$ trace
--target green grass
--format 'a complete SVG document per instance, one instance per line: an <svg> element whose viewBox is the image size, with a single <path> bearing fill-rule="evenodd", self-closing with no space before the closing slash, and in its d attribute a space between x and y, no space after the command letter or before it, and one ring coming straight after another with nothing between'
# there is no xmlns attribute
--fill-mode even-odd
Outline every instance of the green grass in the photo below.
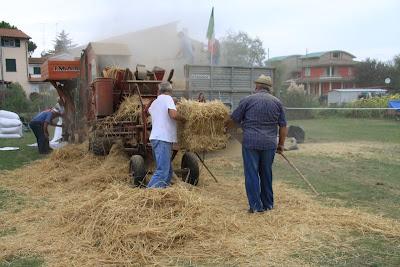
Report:
<svg viewBox="0 0 400 267"><path fill-rule="evenodd" d="M14 151L0 151L0 170L10 170L21 167L23 165L30 162L30 161L38 159L43 157L38 152L37 147L28 147L27 144L31 144L36 142L35 137L32 132L24 133L24 137L19 139L0 139L0 147L6 147L4 146L13 147L18 147L21 149Z"/></svg>
<svg viewBox="0 0 400 267"><path fill-rule="evenodd" d="M14 212L18 212L25 203L25 198L22 196L16 193L15 191L0 187L0 212L6 210L13 208Z"/></svg>
<svg viewBox="0 0 400 267"><path fill-rule="evenodd" d="M294 258L298 257L309 262L316 266L394 266L400 266L400 254L398 250L400 244L400 240L395 240L387 239L381 236L377 235L360 236L358 233L349 233L348 235L338 237L344 240L350 241L348 247L339 247L331 250L326 249L316 253L305 251L307 252L299 252L292 255Z"/></svg>
<svg viewBox="0 0 400 267"><path fill-rule="evenodd" d="M295 125L303 127L305 129L307 142L339 142L364 141L387 142L400 143L400 122L392 120L379 120L361 119L339 118L327 118L325 119L314 119L289 121L289 125Z"/></svg>
<svg viewBox="0 0 400 267"><path fill-rule="evenodd" d="M12 256L7 258L2 261L0 261L0 267L39 267L44 265L44 261L41 257L33 256Z"/></svg>

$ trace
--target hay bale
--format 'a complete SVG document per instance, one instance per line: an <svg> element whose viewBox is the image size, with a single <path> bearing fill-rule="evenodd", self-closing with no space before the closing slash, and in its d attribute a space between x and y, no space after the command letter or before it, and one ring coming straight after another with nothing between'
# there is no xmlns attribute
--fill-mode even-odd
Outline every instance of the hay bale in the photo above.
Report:
<svg viewBox="0 0 400 267"><path fill-rule="evenodd" d="M229 110L222 102L217 100L205 103L189 100L183 100L177 107L178 114L187 121L178 123L178 142L180 147L192 151L212 151L225 148L229 137L225 131L225 123L228 117Z"/></svg>

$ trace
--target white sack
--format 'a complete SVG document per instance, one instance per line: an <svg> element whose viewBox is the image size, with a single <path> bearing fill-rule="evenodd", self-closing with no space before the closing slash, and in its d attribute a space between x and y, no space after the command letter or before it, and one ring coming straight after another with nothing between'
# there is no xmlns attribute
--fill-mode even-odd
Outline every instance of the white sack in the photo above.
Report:
<svg viewBox="0 0 400 267"><path fill-rule="evenodd" d="M15 138L21 138L22 136L18 134L0 134L0 139L4 138L8 139Z"/></svg>
<svg viewBox="0 0 400 267"><path fill-rule="evenodd" d="M18 119L14 119L0 118L0 128L7 128L21 126L22 124L22 122Z"/></svg>
<svg viewBox="0 0 400 267"><path fill-rule="evenodd" d="M21 120L20 119L20 117L16 113L8 111L2 110L0 110L0 118L13 119Z"/></svg>
<svg viewBox="0 0 400 267"><path fill-rule="evenodd" d="M52 140L49 142L54 143L58 141L62 138L62 127L55 127L54 134ZM59 116L58 123L56 124L61 125L62 125L62 118L60 117Z"/></svg>
<svg viewBox="0 0 400 267"><path fill-rule="evenodd" d="M22 126L16 126L16 127L0 128L0 134L18 134L22 136Z"/></svg>

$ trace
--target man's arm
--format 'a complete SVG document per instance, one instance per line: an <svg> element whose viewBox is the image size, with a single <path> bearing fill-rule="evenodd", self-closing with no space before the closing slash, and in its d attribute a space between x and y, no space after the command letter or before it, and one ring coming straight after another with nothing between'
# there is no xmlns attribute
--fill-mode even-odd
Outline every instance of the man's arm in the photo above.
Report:
<svg viewBox="0 0 400 267"><path fill-rule="evenodd" d="M168 109L168 111L170 118L178 121L185 121L185 118L181 116L178 114L177 110L173 109Z"/></svg>
<svg viewBox="0 0 400 267"><path fill-rule="evenodd" d="M49 140L49 136L48 127L49 123L46 121L43 123L43 128L44 134L47 140L48 138Z"/></svg>
<svg viewBox="0 0 400 267"><path fill-rule="evenodd" d="M279 140L277 149L277 153L283 153L284 149L284 145L287 134L287 127L285 126L280 126L279 129Z"/></svg>

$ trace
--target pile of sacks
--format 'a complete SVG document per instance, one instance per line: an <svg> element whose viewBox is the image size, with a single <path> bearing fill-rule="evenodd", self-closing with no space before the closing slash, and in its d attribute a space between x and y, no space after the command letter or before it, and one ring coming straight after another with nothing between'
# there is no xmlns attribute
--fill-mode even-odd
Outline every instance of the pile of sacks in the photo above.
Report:
<svg viewBox="0 0 400 267"><path fill-rule="evenodd" d="M17 114L13 112L2 110L0 110L0 138L21 138L23 135L23 125L18 114Z"/></svg>

